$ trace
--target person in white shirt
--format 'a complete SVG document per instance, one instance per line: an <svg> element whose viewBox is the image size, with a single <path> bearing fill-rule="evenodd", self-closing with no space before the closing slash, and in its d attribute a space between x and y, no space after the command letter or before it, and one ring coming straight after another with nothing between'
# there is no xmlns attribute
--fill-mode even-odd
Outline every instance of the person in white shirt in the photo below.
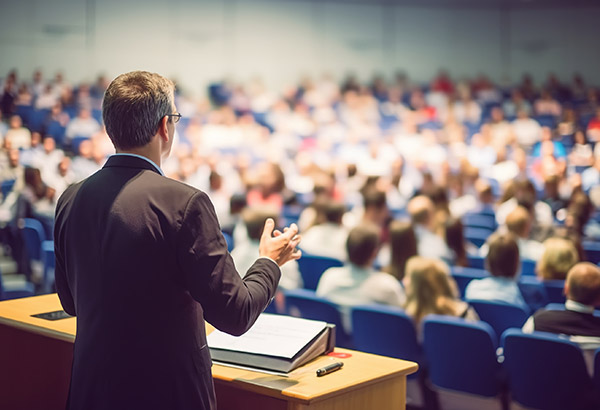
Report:
<svg viewBox="0 0 600 410"><path fill-rule="evenodd" d="M352 229L348 236L346 247L349 263L342 267L330 268L323 273L316 290L318 296L326 298L339 305L344 325L347 331L351 331L351 308L358 305L378 303L388 305L401 307L406 300L404 291L400 283L390 274L374 270L372 266L377 254L380 243L379 237L380 233L379 229L371 224L362 224Z"/></svg>
<svg viewBox="0 0 600 410"><path fill-rule="evenodd" d="M347 259L346 248L346 242L348 235L348 229L342 225L342 218L347 209L342 202L328 202L324 207L325 221L309 228L303 235L302 250L307 253L312 255L330 257L344 261Z"/></svg>
<svg viewBox="0 0 600 410"><path fill-rule="evenodd" d="M533 218L530 212L525 208L521 206L517 206L506 218L506 226L510 232L517 236L517 241L521 258L537 261L541 258L544 252L544 245L537 241L530 239Z"/></svg>
<svg viewBox="0 0 600 410"><path fill-rule="evenodd" d="M541 140L542 127L540 125L537 121L529 117L528 111L520 110L518 113L518 117L512 123L512 128L517 142L523 149L529 149L533 147L533 145Z"/></svg>
<svg viewBox="0 0 600 410"><path fill-rule="evenodd" d="M81 109L78 116L70 121L66 128L65 135L68 140L71 140L76 137L82 137L91 138L95 134L101 130L101 126L96 119L92 117L90 110L86 109Z"/></svg>
<svg viewBox="0 0 600 410"><path fill-rule="evenodd" d="M510 233L495 233L488 239L489 249L486 259L486 266L492 276L481 279L471 281L465 289L465 300L486 300L506 303L518 306L529 312L529 308L522 296L516 280L520 265L519 249L514 235Z"/></svg>
<svg viewBox="0 0 600 410"><path fill-rule="evenodd" d="M452 253L449 249L443 238L434 233L434 224L435 226L434 213L435 209L432 201L427 197L422 195L412 198L408 205L407 209L411 219L417 240L417 251L419 256L435 259L441 259L449 263L452 261Z"/></svg>
<svg viewBox="0 0 600 410"><path fill-rule="evenodd" d="M14 115L10 117L9 124L10 128L8 130L5 134L4 139L4 144L7 149L13 148L18 149L29 149L31 146L31 131L27 128L23 127L22 118L18 115Z"/></svg>
<svg viewBox="0 0 600 410"><path fill-rule="evenodd" d="M259 254L259 248L260 240L266 220L270 218L277 222L277 213L267 208L247 208L242 212L242 216L247 232L247 240L241 242L235 241L235 246L231 253L233 259L238 272L243 278L250 267L251 267ZM300 274L297 262L294 260L281 266L281 277L278 288L286 290L300 288L304 285Z"/></svg>

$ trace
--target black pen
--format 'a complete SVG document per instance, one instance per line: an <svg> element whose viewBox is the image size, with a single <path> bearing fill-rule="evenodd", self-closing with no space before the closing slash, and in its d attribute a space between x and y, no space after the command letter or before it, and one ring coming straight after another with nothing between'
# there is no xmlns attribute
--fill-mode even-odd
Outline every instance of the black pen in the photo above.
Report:
<svg viewBox="0 0 600 410"><path fill-rule="evenodd" d="M341 362L337 362L319 369L316 372L317 377L323 376L338 370L343 367L343 363Z"/></svg>

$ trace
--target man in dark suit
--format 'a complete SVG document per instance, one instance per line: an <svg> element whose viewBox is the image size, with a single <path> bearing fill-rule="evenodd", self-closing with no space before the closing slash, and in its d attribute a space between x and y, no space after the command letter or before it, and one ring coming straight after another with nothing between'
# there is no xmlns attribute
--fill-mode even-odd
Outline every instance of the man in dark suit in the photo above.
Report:
<svg viewBox="0 0 600 410"><path fill-rule="evenodd" d="M221 331L239 335L248 330L273 297L280 277L280 266L290 260L299 258L297 228L294 224L283 232L274 231L274 220L267 220L260 244L259 257L242 280L236 270L219 227L212 204L206 194L182 183L164 177L160 168L161 158L170 152L176 123L180 116L175 111L173 83L159 75L145 72L131 72L117 77L107 89L103 103L103 117L107 131L117 151L102 169L87 179L67 189L58 202L55 227L56 285L65 312L78 317L68 409L215 409L215 396L210 368L211 361L206 339L204 318Z"/></svg>

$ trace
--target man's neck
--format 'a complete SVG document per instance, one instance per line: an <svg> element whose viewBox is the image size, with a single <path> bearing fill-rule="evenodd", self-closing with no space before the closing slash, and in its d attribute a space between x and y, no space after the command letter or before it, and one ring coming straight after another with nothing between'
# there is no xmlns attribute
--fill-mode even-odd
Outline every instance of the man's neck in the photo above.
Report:
<svg viewBox="0 0 600 410"><path fill-rule="evenodd" d="M149 159L153 162L159 167L161 167L161 155L149 146L145 146L137 148L129 149L116 149L116 153L121 154L133 154L137 155L142 156Z"/></svg>

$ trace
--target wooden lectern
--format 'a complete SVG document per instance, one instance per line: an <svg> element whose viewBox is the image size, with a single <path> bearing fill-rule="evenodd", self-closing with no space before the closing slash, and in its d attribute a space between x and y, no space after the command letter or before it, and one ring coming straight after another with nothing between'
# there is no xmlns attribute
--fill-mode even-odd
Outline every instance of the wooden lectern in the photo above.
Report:
<svg viewBox="0 0 600 410"><path fill-rule="evenodd" d="M290 373L288 377L274 376L263 373L217 365L213 365L212 370L219 409L260 409L265 410L286 409L290 410L335 409L353 410L364 409L404 409L406 397L406 376L417 371L416 363L349 350L336 348L335 352L350 353L350 357L341 359L322 356ZM76 328L76 318L70 318L53 321L30 317L34 314L62 310L57 294L46 295L0 302L0 407L7 409L64 409L68 392L72 358L72 351ZM316 370L335 361L344 361L344 367L340 370L322 377L316 378Z"/></svg>

